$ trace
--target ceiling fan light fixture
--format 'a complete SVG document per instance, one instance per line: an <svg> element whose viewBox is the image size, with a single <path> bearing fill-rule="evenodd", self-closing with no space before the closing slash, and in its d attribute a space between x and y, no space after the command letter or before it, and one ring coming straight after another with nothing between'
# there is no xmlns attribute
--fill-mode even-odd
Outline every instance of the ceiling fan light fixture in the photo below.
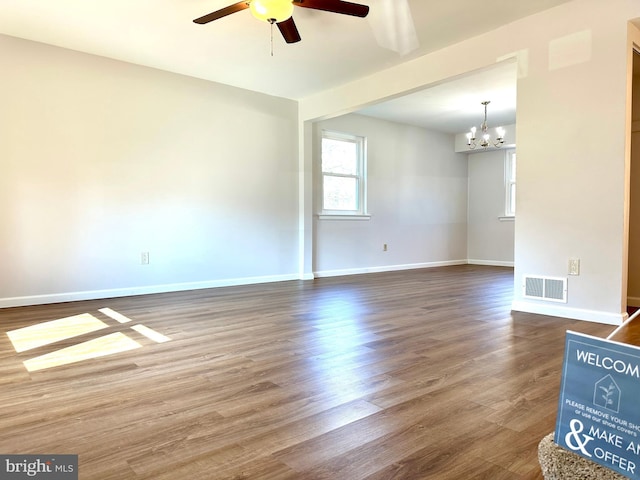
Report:
<svg viewBox="0 0 640 480"><path fill-rule="evenodd" d="M251 12L255 18L270 23L278 23L287 20L292 16L294 8L293 1L291 0L251 0L250 7Z"/></svg>

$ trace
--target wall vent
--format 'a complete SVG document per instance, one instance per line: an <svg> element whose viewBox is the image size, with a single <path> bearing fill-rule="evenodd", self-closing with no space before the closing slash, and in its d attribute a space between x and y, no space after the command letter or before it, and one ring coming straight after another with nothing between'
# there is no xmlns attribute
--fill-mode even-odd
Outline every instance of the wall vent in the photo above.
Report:
<svg viewBox="0 0 640 480"><path fill-rule="evenodd" d="M523 296L526 298L533 298L543 300L566 303L567 301L567 278L549 277L527 275L523 277Z"/></svg>

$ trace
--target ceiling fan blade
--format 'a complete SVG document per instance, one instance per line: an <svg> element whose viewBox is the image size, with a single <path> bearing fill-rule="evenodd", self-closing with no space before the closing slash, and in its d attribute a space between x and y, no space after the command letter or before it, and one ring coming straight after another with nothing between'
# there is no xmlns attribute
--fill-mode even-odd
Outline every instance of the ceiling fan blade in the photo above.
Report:
<svg viewBox="0 0 640 480"><path fill-rule="evenodd" d="M360 4L353 3L341 0L293 0L294 5L296 6L342 14L365 18L369 12L369 6Z"/></svg>
<svg viewBox="0 0 640 480"><path fill-rule="evenodd" d="M290 18L284 21L280 22L276 24L287 44L288 43L293 43L300 42L301 38L295 23L292 16Z"/></svg>
<svg viewBox="0 0 640 480"><path fill-rule="evenodd" d="M384 48L394 51L401 55L405 55L415 50L420 46L410 8L408 0L377 0L376 7L371 13L367 19L371 26L375 37L379 45Z"/></svg>
<svg viewBox="0 0 640 480"><path fill-rule="evenodd" d="M249 8L249 2L246 0L244 0L228 6L224 8L208 14L193 20L194 23L201 24L205 24L236 12Z"/></svg>

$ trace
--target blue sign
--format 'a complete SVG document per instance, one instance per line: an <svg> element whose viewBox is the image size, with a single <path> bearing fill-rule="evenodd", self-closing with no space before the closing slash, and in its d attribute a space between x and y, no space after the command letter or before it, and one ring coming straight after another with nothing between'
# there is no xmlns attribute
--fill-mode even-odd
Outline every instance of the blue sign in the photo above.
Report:
<svg viewBox="0 0 640 480"><path fill-rule="evenodd" d="M640 479L640 348L569 331L566 335L565 352L554 442L567 449L632 479Z"/></svg>

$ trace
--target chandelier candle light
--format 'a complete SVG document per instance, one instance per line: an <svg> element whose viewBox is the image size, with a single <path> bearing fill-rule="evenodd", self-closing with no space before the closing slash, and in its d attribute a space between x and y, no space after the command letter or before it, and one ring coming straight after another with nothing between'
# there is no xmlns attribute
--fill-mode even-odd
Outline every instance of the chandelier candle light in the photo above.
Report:
<svg viewBox="0 0 640 480"><path fill-rule="evenodd" d="M480 103L484 106L484 119L480 127L482 135L479 145L484 148L486 148L491 144L497 148L500 148L504 142L505 130L501 127L496 127L497 138L492 142L488 132L487 121L487 106L491 101L484 101ZM476 128L475 126L471 128L470 132L466 134L467 139L467 143L470 149L474 149L477 147L476 138Z"/></svg>

